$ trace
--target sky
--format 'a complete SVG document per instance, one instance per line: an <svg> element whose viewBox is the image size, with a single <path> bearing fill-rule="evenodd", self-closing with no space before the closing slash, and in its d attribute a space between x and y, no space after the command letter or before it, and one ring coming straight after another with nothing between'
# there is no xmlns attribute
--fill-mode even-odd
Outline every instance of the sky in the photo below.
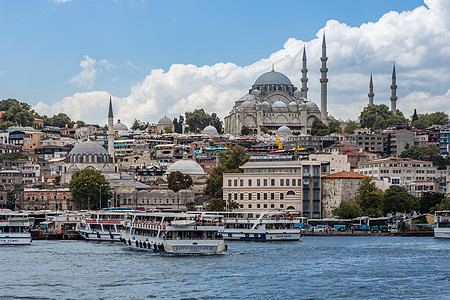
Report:
<svg viewBox="0 0 450 300"><path fill-rule="evenodd" d="M0 1L0 99L13 98L31 104L38 113L50 116L62 112L67 113L72 119L103 125L107 123L109 97L112 97L115 118L130 126L134 119L153 123L165 116L173 118L200 107L223 118L232 109L234 102L244 95L260 75L271 70L273 63L276 71L286 74L295 86L300 87L302 50L305 45L308 62L308 100L315 102L320 108L320 62L322 33L326 32L328 64L328 112L337 119L355 120L368 102L368 83L372 72L375 93L374 104L389 104L392 68L395 61L397 74L397 107L409 118L416 108L418 113L442 111L450 115L450 0L380 0L376 1L362 0L247 1L233 0L224 1L70 0L43 0L23 1Z"/></svg>

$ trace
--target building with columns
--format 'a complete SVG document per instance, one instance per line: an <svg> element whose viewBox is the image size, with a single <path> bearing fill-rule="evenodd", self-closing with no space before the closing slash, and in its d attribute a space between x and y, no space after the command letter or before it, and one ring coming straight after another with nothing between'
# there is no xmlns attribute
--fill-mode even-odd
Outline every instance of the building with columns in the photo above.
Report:
<svg viewBox="0 0 450 300"><path fill-rule="evenodd" d="M250 89L248 93L236 101L231 111L225 118L225 125L224 132L235 135L240 135L242 127L245 126L249 128L252 134L262 134L261 128L266 127L270 132L275 133L281 126L286 126L293 132L299 132L305 135L310 134L310 130L312 123L315 118L319 118L326 123L328 122L327 103L327 70L326 43L324 34L322 45L322 66L320 70L321 74L321 109L313 102L309 101L307 97L308 87L306 49L303 49L302 67L301 71L302 75L301 80L302 86L300 90L292 84L291 80L284 74L275 71L272 66L272 70L261 75L257 79Z"/></svg>

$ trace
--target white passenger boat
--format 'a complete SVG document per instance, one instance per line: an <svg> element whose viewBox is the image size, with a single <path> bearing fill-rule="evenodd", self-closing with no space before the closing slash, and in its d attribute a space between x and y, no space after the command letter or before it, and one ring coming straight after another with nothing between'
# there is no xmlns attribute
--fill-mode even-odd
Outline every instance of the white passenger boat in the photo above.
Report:
<svg viewBox="0 0 450 300"><path fill-rule="evenodd" d="M299 241L301 234L301 229L298 225L302 222L298 216L298 212L228 212L217 212L224 216L224 229L222 233L225 240L261 241ZM213 212L206 212L205 215L216 214Z"/></svg>
<svg viewBox="0 0 450 300"><path fill-rule="evenodd" d="M225 252L227 248L224 242L223 237L219 232L223 230L222 216L216 216L208 218L201 218L202 215L181 213L141 213L135 212L129 222L126 222L125 229L122 233L121 237L123 242L131 248L134 249L158 252L170 254L216 254Z"/></svg>
<svg viewBox="0 0 450 300"><path fill-rule="evenodd" d="M435 238L442 239L450 239L450 210L445 210L447 211L436 211L435 214L434 235Z"/></svg>
<svg viewBox="0 0 450 300"><path fill-rule="evenodd" d="M24 213L1 209L0 212L0 245L27 245L31 244L30 220L29 219L28 214Z"/></svg>
<svg viewBox="0 0 450 300"><path fill-rule="evenodd" d="M120 232L123 228L125 220L130 213L135 212L132 210L103 210L101 211L94 211L88 212L82 220L81 226L76 230L84 239L92 241L104 241L113 242L120 241Z"/></svg>

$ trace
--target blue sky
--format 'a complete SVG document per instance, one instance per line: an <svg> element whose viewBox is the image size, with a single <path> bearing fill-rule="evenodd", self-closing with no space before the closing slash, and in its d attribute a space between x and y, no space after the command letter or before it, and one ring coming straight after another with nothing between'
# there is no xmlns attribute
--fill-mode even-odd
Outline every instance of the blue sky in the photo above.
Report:
<svg viewBox="0 0 450 300"><path fill-rule="evenodd" d="M235 100L246 93L256 78L274 62L277 70L288 75L296 86L300 85L294 66L290 68L286 56L297 56L296 49L305 44L308 52L311 88L315 88L313 81L318 72L314 68L320 55L314 51L322 30L326 29L329 46L330 85L329 96L329 112L337 117L355 119L367 96L368 74L374 71L375 87L386 84L384 79L389 77L394 59L399 61L399 78L402 71L431 73L442 65L425 57L434 50L420 48L430 40L417 34L403 38L409 31L407 27L395 28L407 18L413 24L417 23L409 13L415 9L418 21L422 12L416 9L421 6L430 12L435 4L436 11L449 8L445 0L418 1L414 0L380 1L177 1L97 0L43 1L0 1L0 37L3 45L0 49L0 99L13 98L33 104L38 112L51 115L63 110L73 118L104 124L107 120L97 112L105 110L109 93L113 96L116 115L130 123L134 118L154 122L164 115L175 117L187 110L202 107L223 117L232 107ZM372 50L365 54L360 40L370 40L370 24L393 24L392 30L398 30L399 44L413 45L406 50L396 49L395 44L386 55L366 61ZM401 100L412 93L428 93L430 97L446 97L449 86L448 75L438 83L422 84L407 76L409 83L399 81L399 106L402 110ZM444 16L438 21L434 15L422 18L424 27L435 26L448 32L448 17ZM339 79L347 73L361 81L359 92L352 88L347 94L342 86L349 83ZM372 34L382 44L389 32L389 26L377 26ZM356 112L344 108L349 100L362 103ZM380 22L380 18L392 11L404 14L390 13L388 22ZM376 95L388 97L388 88L384 87ZM312 91L312 101L319 103L318 94ZM359 51L357 55L341 55L352 50ZM411 51L411 55L401 55L396 51ZM359 31L360 37L352 35L352 31ZM435 49L447 48L438 44ZM413 63L418 57L422 63ZM440 110L448 110L448 105Z"/></svg>

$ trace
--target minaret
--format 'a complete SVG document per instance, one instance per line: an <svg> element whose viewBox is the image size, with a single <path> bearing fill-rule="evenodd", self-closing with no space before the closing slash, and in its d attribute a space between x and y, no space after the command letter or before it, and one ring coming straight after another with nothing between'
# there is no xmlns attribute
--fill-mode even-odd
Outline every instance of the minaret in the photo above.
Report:
<svg viewBox="0 0 450 300"><path fill-rule="evenodd" d="M326 63L328 59L328 57L326 57L326 49L325 32L323 33L322 52L322 57L320 58L322 63L322 67L320 68L321 76L320 80L321 84L321 120L325 123L327 124L327 114L328 116L327 109L327 81L328 83L327 75L328 67L327 69Z"/></svg>
<svg viewBox="0 0 450 300"><path fill-rule="evenodd" d="M369 99L369 103L368 106L370 106L374 105L373 100L375 94L373 92L373 87L372 72L370 76L369 91L368 95Z"/></svg>
<svg viewBox="0 0 450 300"><path fill-rule="evenodd" d="M113 163L114 161L114 139L115 135L113 121L113 117L112 100L110 95L109 111L108 116L108 133L107 131L108 139L108 151L109 155L113 158Z"/></svg>
<svg viewBox="0 0 450 300"><path fill-rule="evenodd" d="M304 99L305 101L307 98L307 94L308 90L307 85L308 80L307 75L308 70L307 67L306 50L304 45L303 54L302 71L301 69L302 76L301 80L302 84L301 91L302 92L302 96Z"/></svg>
<svg viewBox="0 0 450 300"><path fill-rule="evenodd" d="M397 99L396 92L397 88L396 81L396 76L395 63L394 63L392 75L392 83L390 87L391 87L391 98L390 96L391 104L391 110L395 115L396 111L396 102L398 98Z"/></svg>

